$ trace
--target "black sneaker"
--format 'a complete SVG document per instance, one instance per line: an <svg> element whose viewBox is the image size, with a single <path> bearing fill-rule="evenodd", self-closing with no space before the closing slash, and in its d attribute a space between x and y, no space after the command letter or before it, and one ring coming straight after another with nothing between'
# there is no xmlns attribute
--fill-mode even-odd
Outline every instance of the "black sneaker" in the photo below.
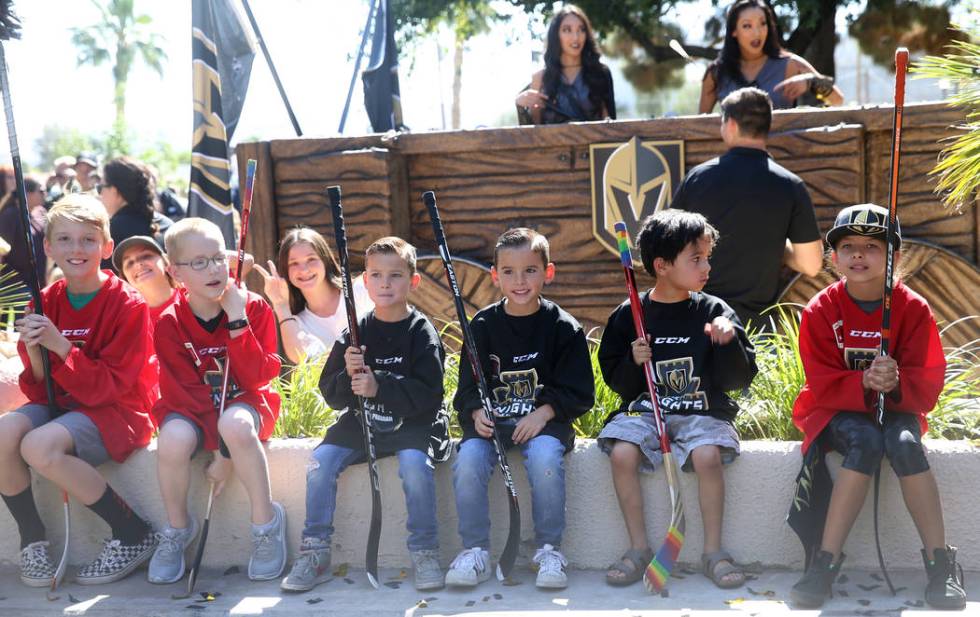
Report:
<svg viewBox="0 0 980 617"><path fill-rule="evenodd" d="M962 569L957 570L956 555L956 548L948 546L944 549L936 549L934 553L935 560L929 560L925 550L921 551L928 579L925 595L926 602L935 609L948 609L959 610L965 608L966 600L966 594L963 584Z"/></svg>
<svg viewBox="0 0 980 617"><path fill-rule="evenodd" d="M131 545L123 544L119 539L112 539L106 540L101 553L94 561L80 570L76 576L76 583L83 585L90 585L110 583L124 578L152 557L158 542L156 535L151 529L139 543Z"/></svg>
<svg viewBox="0 0 980 617"><path fill-rule="evenodd" d="M21 579L25 585L33 587L47 587L51 585L56 569L50 558L48 550L49 543L45 541L36 541L23 548L20 555Z"/></svg>
<svg viewBox="0 0 980 617"><path fill-rule="evenodd" d="M841 564L846 556L842 552L835 563L831 553L824 551L819 551L808 569L797 583L791 588L790 597L793 604L798 607L813 608L820 607L826 600L832 596L832 585L839 574Z"/></svg>

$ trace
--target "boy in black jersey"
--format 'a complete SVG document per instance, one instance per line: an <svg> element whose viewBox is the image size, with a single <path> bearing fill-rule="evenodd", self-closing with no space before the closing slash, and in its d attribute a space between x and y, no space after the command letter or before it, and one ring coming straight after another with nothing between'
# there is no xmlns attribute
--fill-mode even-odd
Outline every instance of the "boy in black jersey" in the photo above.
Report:
<svg viewBox="0 0 980 617"><path fill-rule="evenodd" d="M360 423L355 414L358 406L356 397L364 397L364 411L370 416L377 457L397 455L406 500L408 537L407 543L415 568L415 588L422 590L442 588L443 578L438 559L436 496L430 440L435 426L447 426L436 421L442 407L444 350L437 332L426 317L407 303L408 293L419 285L415 248L399 238L389 237L375 241L366 251L365 286L375 306L367 315L359 316L360 349L350 346L349 331L334 345L320 376L320 388L327 403L334 409L347 408L314 451L307 472L306 516L299 557L280 587L292 591L305 591L330 578L330 557L338 476L348 465L366 460Z"/></svg>
<svg viewBox="0 0 980 617"><path fill-rule="evenodd" d="M588 411L594 403L594 384L585 334L576 320L557 305L540 297L543 286L554 278L555 265L550 262L547 238L530 229L519 228L506 231L496 243L492 276L505 298L479 311L470 324L495 405L495 425L505 447L516 445L521 448L530 484L537 551L533 559L538 566L536 585L542 588L564 588L567 584L566 561L559 548L565 524L564 454L571 449L574 439L573 420ZM454 560L446 577L446 585L472 587L489 578L489 544L490 526L487 488L496 460L491 427L485 416L470 367L462 365L454 404L464 434L454 466L454 486L463 550Z"/></svg>
<svg viewBox="0 0 980 617"><path fill-rule="evenodd" d="M757 373L753 349L735 312L721 299L700 292L708 279L710 255L718 234L702 215L671 209L647 217L636 239L646 271L657 279L655 287L641 295L647 338L637 338L628 300L613 311L603 333L598 354L600 367L606 383L622 397L623 405L608 418L597 442L610 457L614 484L631 544L622 560L610 565L606 581L614 586L637 582L653 556L646 537L638 469L651 471L662 459L642 365L653 361L658 400L677 462L686 472L693 468L698 477L700 506L704 530L703 573L723 589L743 585L745 577L720 543L725 490L722 468L739 454L739 440L733 422L739 407L725 392L746 387Z"/></svg>

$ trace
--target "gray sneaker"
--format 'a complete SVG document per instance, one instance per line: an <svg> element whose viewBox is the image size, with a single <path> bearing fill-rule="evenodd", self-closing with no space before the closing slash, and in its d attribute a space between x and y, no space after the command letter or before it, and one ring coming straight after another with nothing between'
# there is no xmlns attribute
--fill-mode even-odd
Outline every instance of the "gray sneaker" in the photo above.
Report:
<svg viewBox="0 0 980 617"><path fill-rule="evenodd" d="M186 550L196 537L198 528L196 520L191 518L188 528L178 529L168 526L161 532L157 534L158 544L149 564L147 580L155 584L168 584L176 582L182 578L186 570L185 555Z"/></svg>
<svg viewBox="0 0 980 617"><path fill-rule="evenodd" d="M248 568L248 576L253 581L275 579L282 575L286 564L287 548L285 526L286 522L285 511L282 505L277 502L272 502L274 517L269 528L261 530L257 525L252 525L252 536L253 548Z"/></svg>
<svg viewBox="0 0 980 617"><path fill-rule="evenodd" d="M415 588L420 591L441 589L444 585L444 578L439 563L439 554L437 550L427 550L411 551L411 557L413 561L415 574L414 581Z"/></svg>
<svg viewBox="0 0 980 617"><path fill-rule="evenodd" d="M46 587L51 585L56 569L50 558L48 550L49 545L48 541L39 541L28 544L20 553L21 579L25 585L33 587Z"/></svg>
<svg viewBox="0 0 980 617"><path fill-rule="evenodd" d="M546 543L542 548L538 549L532 560L537 566L536 587L543 589L563 589L567 587L567 575L565 571L567 560L556 547Z"/></svg>
<svg viewBox="0 0 980 617"><path fill-rule="evenodd" d="M328 581L333 578L330 571L331 559L331 547L314 538L303 538L301 542L299 556L294 562L289 574L282 581L280 585L282 590L299 592L308 591L320 584Z"/></svg>

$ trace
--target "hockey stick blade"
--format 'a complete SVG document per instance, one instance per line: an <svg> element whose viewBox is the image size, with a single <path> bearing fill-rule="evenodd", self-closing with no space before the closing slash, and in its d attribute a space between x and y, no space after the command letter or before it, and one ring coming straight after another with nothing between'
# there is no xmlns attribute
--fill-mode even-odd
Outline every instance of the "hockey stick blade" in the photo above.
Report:
<svg viewBox="0 0 980 617"><path fill-rule="evenodd" d="M684 510L680 492L680 479L667 435L663 417L659 404L652 365L649 360L643 366L643 371L654 414L654 418L659 437L666 478L671 498L672 514L665 539L644 572L644 584L648 590L658 592L664 589L683 545L686 523ZM645 339L647 331L644 323L641 302L636 286L635 277L626 225L622 222L618 222L614 225L629 298L636 336Z"/></svg>
<svg viewBox="0 0 980 617"><path fill-rule="evenodd" d="M503 580L508 577L515 563L520 541L521 525L518 497L504 447L496 428L493 412L494 408L465 309L438 209L434 192L428 191L422 194L422 200L428 212L436 241L443 263L463 338L463 347L470 364L486 418L492 427L493 443L506 490L508 494L510 522L507 541L498 563L497 572L498 579Z"/></svg>
<svg viewBox="0 0 980 617"><path fill-rule="evenodd" d="M361 427L364 447L372 494L372 512L365 558L366 572L369 582L375 589L379 589L378 564L378 557L382 520L382 508L379 475L374 443L373 429L366 413L363 397L357 396L357 414ZM342 293L347 314L348 329L352 346L359 347L358 319L353 295L349 262L348 246L341 197L341 187L337 185L326 187L327 198L330 204L342 284Z"/></svg>
<svg viewBox="0 0 980 617"><path fill-rule="evenodd" d="M205 517L196 549L193 563L188 575L188 581L186 594L180 595L172 595L173 599L185 599L191 596L194 590L202 562L209 531L210 520L212 515L215 489L214 483L210 483L209 493Z"/></svg>
<svg viewBox="0 0 980 617"><path fill-rule="evenodd" d="M68 492L63 490L62 492L65 527L65 534L63 551L61 557L51 584L50 591L54 592L63 580L67 567L67 563L69 550L71 529L70 518L70 502Z"/></svg>

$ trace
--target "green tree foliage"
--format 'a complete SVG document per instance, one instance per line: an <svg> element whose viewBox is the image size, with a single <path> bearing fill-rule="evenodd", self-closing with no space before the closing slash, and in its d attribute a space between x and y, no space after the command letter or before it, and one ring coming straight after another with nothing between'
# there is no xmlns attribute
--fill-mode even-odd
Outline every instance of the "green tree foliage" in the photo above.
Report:
<svg viewBox="0 0 980 617"><path fill-rule="evenodd" d="M957 210L974 205L980 196L980 44L964 40L955 40L948 48L944 55L926 57L913 65L912 71L919 76L943 79L955 86L955 93L950 98L950 104L966 110L966 121L957 127L961 131L944 151L932 173L938 176L937 190L941 195L946 206ZM980 40L980 24L975 24L965 33L964 39Z"/></svg>
<svg viewBox="0 0 980 617"><path fill-rule="evenodd" d="M163 37L149 30L152 20L147 14L136 15L134 11L134 0L92 0L92 4L98 9L101 15L100 21L91 25L72 29L72 42L78 50L77 65L100 66L107 63L111 64L114 83L114 94L115 118L112 136L108 142L108 155L128 152L125 116L126 94L129 75L136 61L140 60L163 77L163 64L168 56L160 45Z"/></svg>
<svg viewBox="0 0 980 617"><path fill-rule="evenodd" d="M46 125L39 136L35 140L35 149L38 154L38 165L41 170L48 171L52 169L54 160L61 156L74 156L81 152L89 151L100 152L105 149L105 139L99 136L86 134L74 128L69 128L58 125Z"/></svg>

